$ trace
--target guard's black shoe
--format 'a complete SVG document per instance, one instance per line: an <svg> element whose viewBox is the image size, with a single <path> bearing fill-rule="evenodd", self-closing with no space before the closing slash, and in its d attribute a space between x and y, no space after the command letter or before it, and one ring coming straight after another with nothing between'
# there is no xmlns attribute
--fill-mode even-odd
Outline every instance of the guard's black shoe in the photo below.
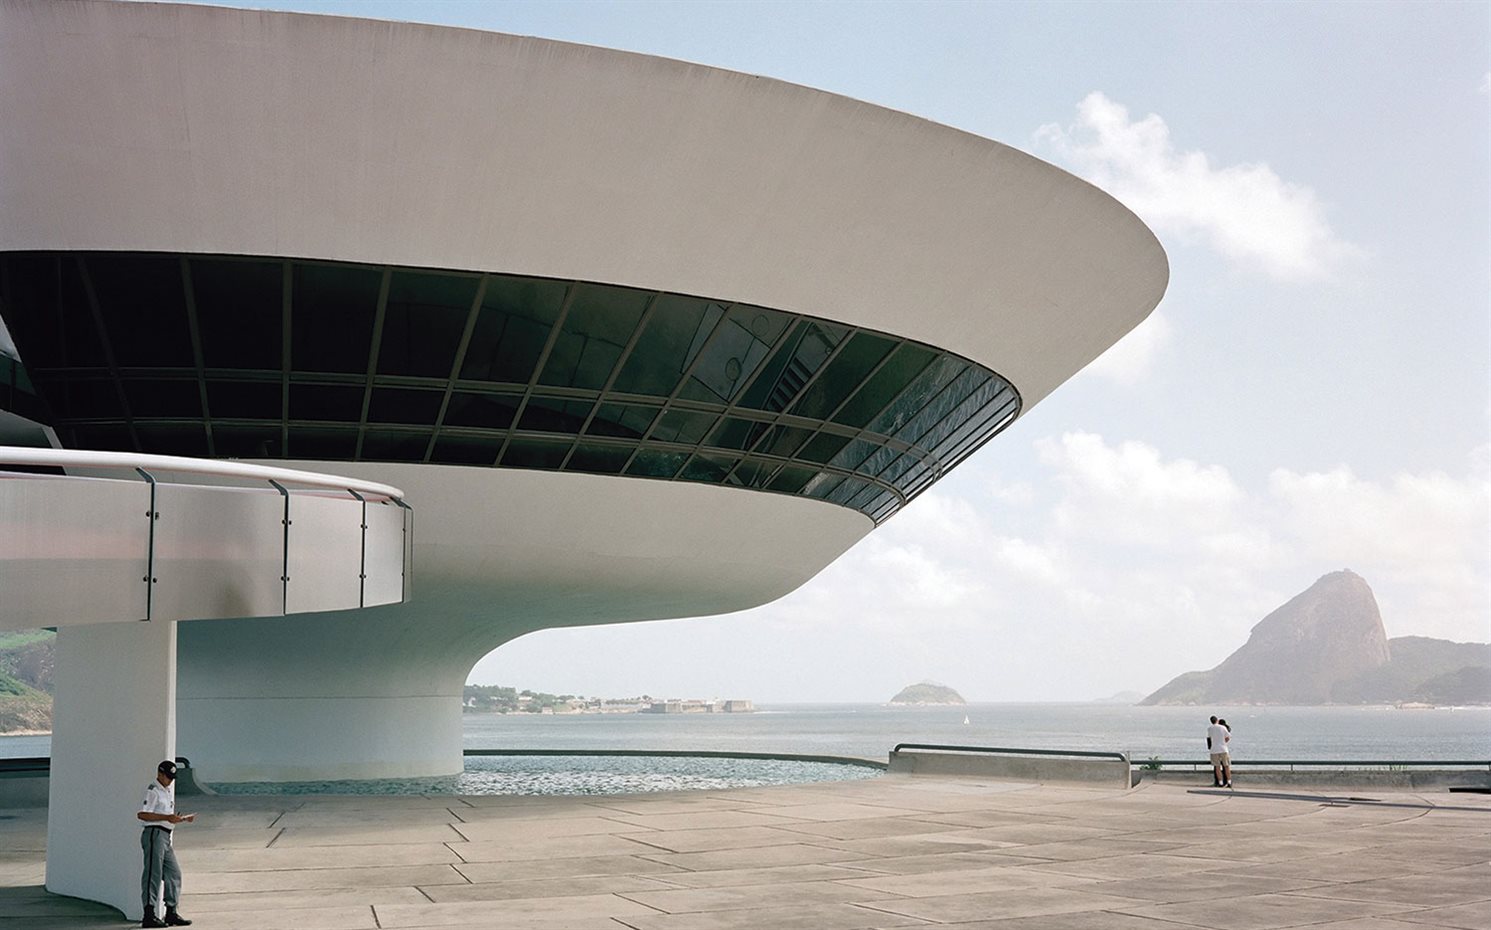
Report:
<svg viewBox="0 0 1491 930"><path fill-rule="evenodd" d="M174 910L168 910L165 917L163 926L187 926L192 924L191 920L183 917Z"/></svg>
<svg viewBox="0 0 1491 930"><path fill-rule="evenodd" d="M169 926L166 922L157 917L153 914L146 914L144 917L140 926L143 928L163 928Z"/></svg>

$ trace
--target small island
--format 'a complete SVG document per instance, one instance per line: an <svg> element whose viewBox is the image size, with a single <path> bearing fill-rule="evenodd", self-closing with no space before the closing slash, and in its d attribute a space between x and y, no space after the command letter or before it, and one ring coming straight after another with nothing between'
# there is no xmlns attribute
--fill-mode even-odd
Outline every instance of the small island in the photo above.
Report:
<svg viewBox="0 0 1491 930"><path fill-rule="evenodd" d="M915 705L963 705L968 702L955 690L947 686L927 681L924 681L904 688L889 701L890 706Z"/></svg>

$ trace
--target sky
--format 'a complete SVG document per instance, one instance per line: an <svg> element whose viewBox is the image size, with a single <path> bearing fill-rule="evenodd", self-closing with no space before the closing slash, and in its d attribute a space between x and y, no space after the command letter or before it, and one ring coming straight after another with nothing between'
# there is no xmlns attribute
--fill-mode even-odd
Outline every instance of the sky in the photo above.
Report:
<svg viewBox="0 0 1491 930"><path fill-rule="evenodd" d="M1328 572L1349 567L1373 587L1388 635L1491 641L1491 170L1491 3L1230 3L320 2L287 0L246 5L458 25L625 49L778 78L905 111L1014 146L1094 182L1134 210L1159 236L1172 265L1168 294L1144 324L798 591L770 605L727 616L542 631L506 644L475 665L472 682L584 695L749 698L759 702L882 701L920 679L950 684L971 701L1086 700L1157 688L1179 673L1219 664L1261 618Z"/></svg>

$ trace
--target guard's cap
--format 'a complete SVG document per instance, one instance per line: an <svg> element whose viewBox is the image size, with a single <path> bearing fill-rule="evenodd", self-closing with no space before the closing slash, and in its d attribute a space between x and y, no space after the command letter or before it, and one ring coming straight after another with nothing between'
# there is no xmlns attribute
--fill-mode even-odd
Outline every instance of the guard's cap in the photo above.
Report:
<svg viewBox="0 0 1491 930"><path fill-rule="evenodd" d="M158 766L158 772L165 775L170 778L174 779L177 774L177 766L172 760L164 760Z"/></svg>

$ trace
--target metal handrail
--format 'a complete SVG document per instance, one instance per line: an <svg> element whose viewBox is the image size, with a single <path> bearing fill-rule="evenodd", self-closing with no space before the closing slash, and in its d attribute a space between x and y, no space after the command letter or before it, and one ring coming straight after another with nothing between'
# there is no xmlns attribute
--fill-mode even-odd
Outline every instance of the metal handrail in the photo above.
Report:
<svg viewBox="0 0 1491 930"><path fill-rule="evenodd" d="M1388 766L1407 767L1485 767L1491 770L1491 760L1311 760L1307 759L1275 760L1230 759L1231 767L1248 766L1265 766L1288 767L1292 770L1294 766L1333 767L1384 767ZM1189 766L1210 768L1211 764L1208 760L1187 759L1181 760L1145 759L1140 764L1164 766Z"/></svg>
<svg viewBox="0 0 1491 930"><path fill-rule="evenodd" d="M0 776L11 774L28 774L49 773L53 762L49 756L29 757L0 758ZM178 756L174 758L179 767L190 768L190 760L184 757Z"/></svg>
<svg viewBox="0 0 1491 930"><path fill-rule="evenodd" d="M25 774L46 773L50 771L51 763L50 757L24 757L22 758L0 758L0 777L10 774Z"/></svg>
<svg viewBox="0 0 1491 930"><path fill-rule="evenodd" d="M33 447L0 446L0 464L61 467L112 468L131 470L151 470L267 481L276 480L296 486L344 491L352 490L369 496L399 500L405 497L403 490L390 485L353 478L235 461L147 454Z"/></svg>
<svg viewBox="0 0 1491 930"><path fill-rule="evenodd" d="M905 749L1019 755L1033 755L1112 759L1129 763L1130 757L1127 753L1117 752L1033 749L910 743L899 743L892 749L892 753L897 753Z"/></svg>

